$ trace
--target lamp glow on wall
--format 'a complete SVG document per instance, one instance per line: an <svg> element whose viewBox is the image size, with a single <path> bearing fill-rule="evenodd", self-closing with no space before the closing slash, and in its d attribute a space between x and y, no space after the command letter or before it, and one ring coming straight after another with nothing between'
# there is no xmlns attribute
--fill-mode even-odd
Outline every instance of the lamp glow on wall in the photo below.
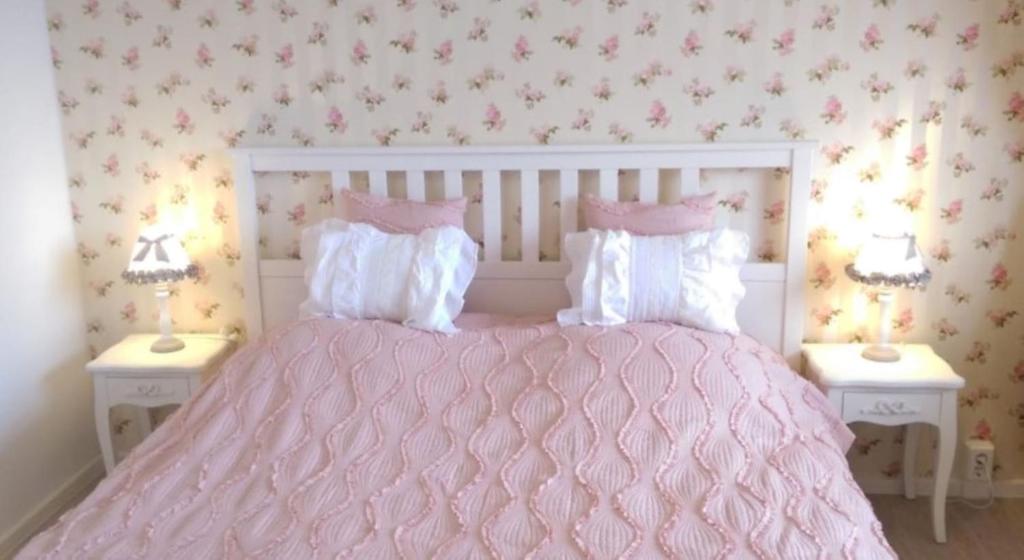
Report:
<svg viewBox="0 0 1024 560"><path fill-rule="evenodd" d="M916 288L925 286L932 276L924 263L914 235L910 234L901 234L892 236L876 234L870 237L861 249L853 263L847 265L845 269L848 276L855 281L868 285L881 287L878 297L880 308L880 320L878 342L863 349L862 356L872 361L891 362L900 360L899 350L890 344L890 336L892 327L891 308L893 297L892 287Z"/></svg>
<svg viewBox="0 0 1024 560"><path fill-rule="evenodd" d="M161 353L174 352L182 349L186 346L183 341L173 336L171 319L168 299L170 294L169 283L179 281L185 278L195 278L198 274L198 268L193 264L175 232L166 226L156 225L147 228L140 233L133 247L130 260L122 276L128 283L141 284L155 284L160 314L159 318L160 336L151 346L151 352Z"/></svg>

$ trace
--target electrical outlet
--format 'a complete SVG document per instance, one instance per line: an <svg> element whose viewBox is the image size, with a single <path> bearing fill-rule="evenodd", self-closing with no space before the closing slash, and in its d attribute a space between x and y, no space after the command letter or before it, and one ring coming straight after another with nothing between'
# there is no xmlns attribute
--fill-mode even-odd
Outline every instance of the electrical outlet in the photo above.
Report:
<svg viewBox="0 0 1024 560"><path fill-rule="evenodd" d="M991 441L976 439L968 439L965 443L966 452L965 455L965 465L964 480L974 482L986 482L991 480L992 471L994 464L994 446Z"/></svg>

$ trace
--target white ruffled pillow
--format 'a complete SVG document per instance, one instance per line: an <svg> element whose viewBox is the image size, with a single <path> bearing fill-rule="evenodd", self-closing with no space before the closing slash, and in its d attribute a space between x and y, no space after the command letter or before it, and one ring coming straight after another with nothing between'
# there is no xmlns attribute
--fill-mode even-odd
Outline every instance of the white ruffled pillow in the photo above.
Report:
<svg viewBox="0 0 1024 560"><path fill-rule="evenodd" d="M338 219L329 219L303 230L301 253L306 266L305 277L309 296L300 308L303 314L351 319L382 319L398 322L416 329L449 333L458 332L452 321L462 310L466 290L476 271L478 246L462 229L450 226L426 229L416 235L385 233L368 224L351 223Z"/></svg>
<svg viewBox="0 0 1024 560"><path fill-rule="evenodd" d="M635 236L623 231L593 229L566 235L565 249L573 267L566 280L573 307L559 311L557 318L560 325L614 325L628 322L667 321L715 332L739 333L735 310L746 291L738 275L749 253L749 238L745 233L723 228L667 236Z"/></svg>

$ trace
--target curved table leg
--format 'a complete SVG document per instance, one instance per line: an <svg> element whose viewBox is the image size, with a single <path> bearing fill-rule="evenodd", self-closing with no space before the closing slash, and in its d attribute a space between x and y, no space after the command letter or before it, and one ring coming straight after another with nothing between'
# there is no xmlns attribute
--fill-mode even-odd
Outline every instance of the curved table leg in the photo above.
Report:
<svg viewBox="0 0 1024 560"><path fill-rule="evenodd" d="M144 439L152 433L152 427L151 412L149 408L141 406L136 406L135 414L136 418L136 422L138 422L139 432L142 438Z"/></svg>
<svg viewBox="0 0 1024 560"><path fill-rule="evenodd" d="M945 543L947 539L945 519L946 499L955 451L957 411L956 391L945 391L943 395L938 430L939 434L935 474L935 486L932 498L932 511L934 536L937 543Z"/></svg>
<svg viewBox="0 0 1024 560"><path fill-rule="evenodd" d="M905 428L904 439L903 470L904 488L904 494L907 499L912 499L916 498L916 461L919 444L921 424L907 424Z"/></svg>
<svg viewBox="0 0 1024 560"><path fill-rule="evenodd" d="M105 380L95 384L94 393L94 413L98 439L106 472L108 474L114 469L114 459L110 421L110 413L107 398Z"/></svg>

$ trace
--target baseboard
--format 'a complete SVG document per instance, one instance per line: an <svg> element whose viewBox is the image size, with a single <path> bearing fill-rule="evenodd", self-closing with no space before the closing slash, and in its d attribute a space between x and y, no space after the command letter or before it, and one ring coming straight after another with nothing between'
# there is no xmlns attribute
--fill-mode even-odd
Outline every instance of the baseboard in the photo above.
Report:
<svg viewBox="0 0 1024 560"><path fill-rule="evenodd" d="M55 490L39 505L12 528L0 537L0 560L12 558L19 549L27 543L30 538L52 521L71 504L83 497L105 474L102 458L97 456Z"/></svg>
<svg viewBox="0 0 1024 560"><path fill-rule="evenodd" d="M894 478L857 478L857 481L866 494L891 494L902 495L904 491L902 477ZM998 498L1024 498L1024 479L1019 478L996 481L994 485L994 495ZM928 496L932 494L933 486L933 478L917 478L915 484L918 495ZM960 497L964 495L965 484L963 480L951 478L948 491L948 497ZM976 491L972 491L968 497L977 497Z"/></svg>

